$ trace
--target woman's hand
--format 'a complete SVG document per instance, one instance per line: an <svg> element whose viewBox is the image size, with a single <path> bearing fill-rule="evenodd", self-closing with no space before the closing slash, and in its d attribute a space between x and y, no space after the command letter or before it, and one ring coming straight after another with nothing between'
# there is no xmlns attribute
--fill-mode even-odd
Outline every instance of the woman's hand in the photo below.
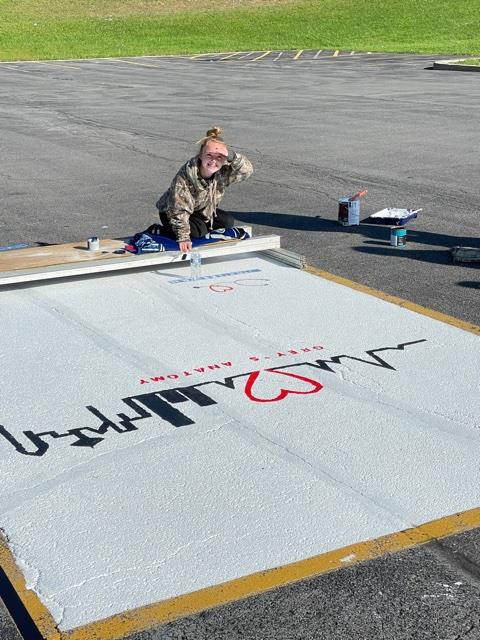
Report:
<svg viewBox="0 0 480 640"><path fill-rule="evenodd" d="M185 252L191 252L192 250L192 242L190 241L185 241L183 242L179 242L179 245L180 251Z"/></svg>

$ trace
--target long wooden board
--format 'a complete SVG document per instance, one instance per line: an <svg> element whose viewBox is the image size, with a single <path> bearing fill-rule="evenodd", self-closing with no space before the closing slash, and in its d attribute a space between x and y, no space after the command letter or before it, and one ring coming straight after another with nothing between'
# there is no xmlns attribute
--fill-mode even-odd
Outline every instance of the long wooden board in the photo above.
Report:
<svg viewBox="0 0 480 640"><path fill-rule="evenodd" d="M42 254L39 249L21 249L8 252L16 255L9 257L10 263L2 260L0 264L0 286L19 283L85 275L96 273L121 270L173 263L188 259L188 255L179 251L172 251L135 255L130 253L114 254L114 249L124 247L124 242L102 240L99 252L89 251L78 243L40 248L45 250ZM221 241L200 247L202 256L207 258L263 251L280 248L280 236L271 235L241 240Z"/></svg>
<svg viewBox="0 0 480 640"><path fill-rule="evenodd" d="M7 272L22 269L40 268L55 265L84 262L90 262L115 257L121 258L132 254L113 254L115 250L122 249L125 245L124 241L106 239L100 241L100 251L89 251L86 242L78 242L66 244L51 245L38 247L31 247L0 252L0 272Z"/></svg>
<svg viewBox="0 0 480 640"><path fill-rule="evenodd" d="M132 253L114 254L116 250L123 249L127 243L122 240L100 239L100 250L96 251L88 250L87 241L25 248L0 251L0 274L17 270L31 269L83 262L95 262L113 258L118 259L132 257ZM242 226L252 236L251 226ZM233 241L223 240L218 242L224 245ZM212 243L204 247L217 245L218 243ZM203 245L200 251L204 251ZM169 255L175 253L170 251Z"/></svg>

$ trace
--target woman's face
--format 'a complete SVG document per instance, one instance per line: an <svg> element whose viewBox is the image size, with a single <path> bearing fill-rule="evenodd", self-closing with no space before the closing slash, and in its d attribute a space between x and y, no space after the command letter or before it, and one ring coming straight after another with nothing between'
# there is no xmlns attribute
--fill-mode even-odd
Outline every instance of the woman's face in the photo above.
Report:
<svg viewBox="0 0 480 640"><path fill-rule="evenodd" d="M200 172L203 178L209 178L223 166L227 160L228 156L228 150L224 143L209 141L205 145L199 157L200 159Z"/></svg>

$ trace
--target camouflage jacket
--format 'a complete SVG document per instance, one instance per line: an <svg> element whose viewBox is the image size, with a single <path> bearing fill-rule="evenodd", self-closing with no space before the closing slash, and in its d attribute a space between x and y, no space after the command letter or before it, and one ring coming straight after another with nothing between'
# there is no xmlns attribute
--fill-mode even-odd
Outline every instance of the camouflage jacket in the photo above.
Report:
<svg viewBox="0 0 480 640"><path fill-rule="evenodd" d="M165 212L169 220L178 242L188 241L190 237L189 217L194 212L205 220L208 226L212 226L217 206L223 197L226 187L236 182L240 182L248 178L252 174L253 170L251 163L245 156L234 153L233 159L225 164L209 179L205 179L200 175L198 155L182 166L174 178L169 188L159 199L156 204L159 212Z"/></svg>

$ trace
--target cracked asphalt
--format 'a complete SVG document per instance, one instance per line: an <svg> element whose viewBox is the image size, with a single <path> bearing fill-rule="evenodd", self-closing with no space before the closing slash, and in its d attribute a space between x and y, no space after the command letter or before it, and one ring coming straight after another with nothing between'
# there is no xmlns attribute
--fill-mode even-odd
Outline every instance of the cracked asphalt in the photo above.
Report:
<svg viewBox="0 0 480 640"><path fill-rule="evenodd" d="M196 152L194 144L212 123L224 125L226 140L252 160L256 172L248 182L231 188L222 205L234 211L238 222L253 225L255 234L280 233L284 247L303 254L312 265L475 324L480 324L479 263L452 264L449 249L457 244L480 247L479 216L480 189L478 175L480 75L432 70L434 57L343 52L302 52L281 56L254 51L246 58L221 54L190 58L145 58L0 64L2 162L0 168L0 246L22 241L30 244L75 241L91 236L126 237L156 221L154 202L182 163ZM130 636L129 640L200 639L439 640L480 640L480 533L476 530L356 565ZM361 209L362 219L387 206L423 208L417 220L409 224L407 248L399 251L389 246L389 229L365 224L348 228L337 225L337 199L368 187ZM21 637L0 605L0 639L17 640Z"/></svg>

